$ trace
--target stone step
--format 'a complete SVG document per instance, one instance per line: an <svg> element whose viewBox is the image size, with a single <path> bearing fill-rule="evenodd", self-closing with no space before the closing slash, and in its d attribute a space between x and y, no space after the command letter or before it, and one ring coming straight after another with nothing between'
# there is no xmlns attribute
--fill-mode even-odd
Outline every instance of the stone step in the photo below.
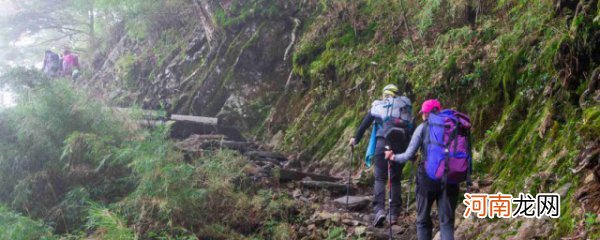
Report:
<svg viewBox="0 0 600 240"><path fill-rule="evenodd" d="M343 196L333 200L335 206L339 208L345 208L354 211L358 211L363 209L368 206L371 202L372 201L371 197L365 196Z"/></svg>
<svg viewBox="0 0 600 240"><path fill-rule="evenodd" d="M327 181L334 182L339 181L342 179L334 177L323 175L309 173L298 171L287 169L279 169L277 174L278 174L280 183L281 182L294 181L299 181L303 179L308 177L312 180L319 181Z"/></svg>
<svg viewBox="0 0 600 240"><path fill-rule="evenodd" d="M274 160L279 162L283 162L288 160L287 157L279 153L274 152L262 151L249 151L244 154L244 155L248 156L251 160L256 160L267 159Z"/></svg>
<svg viewBox="0 0 600 240"><path fill-rule="evenodd" d="M347 189L347 184L325 181L304 180L301 182L303 187L310 189L324 189L329 191L333 193L346 193ZM350 185L350 191L351 193L355 191L354 187Z"/></svg>

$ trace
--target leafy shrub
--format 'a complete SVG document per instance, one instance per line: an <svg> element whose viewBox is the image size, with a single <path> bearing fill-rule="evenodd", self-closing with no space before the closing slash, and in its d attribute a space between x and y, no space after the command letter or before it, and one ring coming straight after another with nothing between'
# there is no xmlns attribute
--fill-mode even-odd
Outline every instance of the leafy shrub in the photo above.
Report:
<svg viewBox="0 0 600 240"><path fill-rule="evenodd" d="M119 216L115 214L108 209L100 206L94 205L89 210L89 215L87 224L88 228L97 229L99 234L102 239L127 240L131 240L136 239L134 234L132 230L128 228L125 221Z"/></svg>
<svg viewBox="0 0 600 240"><path fill-rule="evenodd" d="M137 147L137 152L133 153L136 157L131 165L135 175L139 183L137 188L125 201L123 211L141 227L140 236L146 236L157 233L166 233L168 229L176 228L178 233L186 233L198 228L201 235L217 238L235 233L249 234L257 231L258 227L266 220L272 218L287 220L292 207L291 202L287 197L277 197L276 193L261 190L257 195L251 185L245 184L246 180L242 170L248 163L246 159L231 151L218 151L189 163L185 162L181 153L173 150L171 143L165 141L160 132L156 132L151 135Z"/></svg>
<svg viewBox="0 0 600 240"><path fill-rule="evenodd" d="M0 239L22 240L39 239L45 240L56 239L52 235L52 229L41 222L33 220L29 218L23 216L10 210L4 205L0 205Z"/></svg>
<svg viewBox="0 0 600 240"><path fill-rule="evenodd" d="M5 77L13 80L13 86L21 86L16 100L17 106L0 113L0 150L0 189L2 200L18 210L27 212L35 217L44 218L52 223L58 232L67 232L80 226L86 214L82 209L86 207L82 202L90 198L103 201L112 200L127 191L129 185L121 179L128 174L125 165L117 161L114 154L115 149L128 139L134 129L126 129L127 125L100 101L92 100L83 92L76 90L69 80L50 80L43 78L37 79L38 75L27 72L17 73ZM35 81L39 84L25 84Z"/></svg>

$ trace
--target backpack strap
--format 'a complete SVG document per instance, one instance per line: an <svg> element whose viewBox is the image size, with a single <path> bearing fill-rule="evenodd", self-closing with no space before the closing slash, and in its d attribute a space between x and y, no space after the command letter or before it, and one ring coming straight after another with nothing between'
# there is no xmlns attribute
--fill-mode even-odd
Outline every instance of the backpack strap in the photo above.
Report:
<svg viewBox="0 0 600 240"><path fill-rule="evenodd" d="M428 120L424 120L423 125L421 139L421 149L423 149L421 152L421 158L414 164L415 168L413 172L413 177L414 175L416 185L420 185L418 174L427 174L425 171L425 162L427 159L427 145L429 141L429 124Z"/></svg>
<svg viewBox="0 0 600 240"><path fill-rule="evenodd" d="M390 103L388 98L385 99L384 107L386 110L386 112L385 117L382 118L382 122L385 122L389 120L392 114L393 109L395 101L395 99L396 98L392 97L392 102Z"/></svg>
<svg viewBox="0 0 600 240"><path fill-rule="evenodd" d="M430 144L429 129L429 122L427 119L423 124L423 130L422 128L423 133L421 141L422 141L422 145L421 148L425 150L423 151L422 152L422 156L423 155L421 159L421 163L416 165L426 164L425 163L425 162L427 159L427 145Z"/></svg>
<svg viewBox="0 0 600 240"><path fill-rule="evenodd" d="M427 145L432 143L438 145L443 146L442 144L436 141L434 142L431 141L429 134L429 127L430 125L435 126L439 126L439 124L434 124L429 122L429 119L428 119L423 122L424 133L422 139L423 145ZM424 152L426 152L425 150Z"/></svg>

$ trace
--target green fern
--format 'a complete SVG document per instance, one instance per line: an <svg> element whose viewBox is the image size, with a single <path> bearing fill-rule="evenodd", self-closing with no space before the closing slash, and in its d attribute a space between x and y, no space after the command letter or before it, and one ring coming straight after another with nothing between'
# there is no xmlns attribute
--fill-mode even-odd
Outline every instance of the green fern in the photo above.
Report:
<svg viewBox="0 0 600 240"><path fill-rule="evenodd" d="M130 240L137 239L134 234L132 230L128 228L125 221L119 216L114 213L108 209L97 205L92 205L89 210L89 214L88 218L87 227L96 231L96 234L104 239L125 240Z"/></svg>

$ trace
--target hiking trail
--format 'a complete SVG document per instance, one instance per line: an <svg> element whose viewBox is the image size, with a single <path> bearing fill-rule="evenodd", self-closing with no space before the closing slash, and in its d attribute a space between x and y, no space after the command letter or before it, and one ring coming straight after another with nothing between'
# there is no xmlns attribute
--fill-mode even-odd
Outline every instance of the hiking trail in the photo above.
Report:
<svg viewBox="0 0 600 240"><path fill-rule="evenodd" d="M229 149L234 150L247 157L252 166L245 171L255 183L273 190L288 193L294 199L298 206L308 218L294 226L300 239L320 239L327 238L332 229L344 229L346 238L389 239L388 223L387 218L383 227L377 228L371 226L374 216L372 209L372 181L361 181L362 176L369 169L356 173L352 178L350 196L346 195L347 178L310 173L292 166L293 164L286 155L271 150L265 145L230 135L231 129L227 133L215 125L211 128L204 128L200 134L185 134L176 129L172 130L172 135L180 138L175 146L191 157L202 156L205 152L223 149ZM411 193L409 211L404 206L401 215L396 224L392 226L393 239L416 239L414 184ZM434 204L432 218L434 225L434 236L439 229L437 222L438 215ZM406 200L406 192L408 188L408 179L403 179L403 206ZM464 206L458 205L456 223L460 224L462 219L459 213L464 212ZM491 181L476 181L475 187L491 185ZM348 207L346 207L346 197L348 197Z"/></svg>

